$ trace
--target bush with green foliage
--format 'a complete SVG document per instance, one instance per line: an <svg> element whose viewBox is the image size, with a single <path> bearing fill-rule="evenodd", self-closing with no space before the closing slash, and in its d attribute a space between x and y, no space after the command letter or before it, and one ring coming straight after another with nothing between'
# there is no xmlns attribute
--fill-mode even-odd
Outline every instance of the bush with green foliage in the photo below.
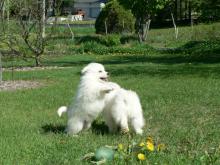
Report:
<svg viewBox="0 0 220 165"><path fill-rule="evenodd" d="M112 46L110 47L103 44L98 43L95 41L89 41L84 43L78 47L73 49L71 49L71 51L76 53L77 54L81 54L85 53L89 54L106 55L110 55L114 54L114 55L118 54L125 55L131 54L132 55L147 55L157 53L157 50L148 45L144 44L137 43L133 43L131 47L117 46Z"/></svg>
<svg viewBox="0 0 220 165"><path fill-rule="evenodd" d="M117 0L110 0L102 10L97 18L95 23L96 33L102 34L105 33L105 23L106 21L107 28L107 32L110 33L117 33L128 32L132 32L134 31L134 27L135 19L132 14L130 10L127 10L125 9L119 4Z"/></svg>
<svg viewBox="0 0 220 165"><path fill-rule="evenodd" d="M211 22L220 20L220 1L218 0L193 0L192 3L192 10L197 12L199 17L199 22Z"/></svg>
<svg viewBox="0 0 220 165"><path fill-rule="evenodd" d="M112 35L107 35L102 37L103 43L107 46L116 46L121 44L120 40L120 36L118 35L110 34Z"/></svg>
<svg viewBox="0 0 220 165"><path fill-rule="evenodd" d="M78 44L89 42L95 42L102 45L110 47L112 46L116 46L121 44L121 36L116 34L110 34L106 35L99 35L89 36L81 37L80 40L77 41Z"/></svg>

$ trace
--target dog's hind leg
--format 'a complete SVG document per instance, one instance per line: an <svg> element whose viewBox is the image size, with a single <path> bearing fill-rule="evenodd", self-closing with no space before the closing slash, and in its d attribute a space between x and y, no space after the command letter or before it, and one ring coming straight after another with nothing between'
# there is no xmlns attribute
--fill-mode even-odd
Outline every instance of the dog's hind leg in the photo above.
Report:
<svg viewBox="0 0 220 165"><path fill-rule="evenodd" d="M133 118L131 121L131 125L136 134L142 135L143 133L144 120L141 118Z"/></svg>
<svg viewBox="0 0 220 165"><path fill-rule="evenodd" d="M113 120L110 116L106 122L107 125L110 133L116 133L118 128L114 120Z"/></svg>
<svg viewBox="0 0 220 165"><path fill-rule="evenodd" d="M128 121L126 116L123 116L120 121L120 128L122 133L128 133L129 132Z"/></svg>

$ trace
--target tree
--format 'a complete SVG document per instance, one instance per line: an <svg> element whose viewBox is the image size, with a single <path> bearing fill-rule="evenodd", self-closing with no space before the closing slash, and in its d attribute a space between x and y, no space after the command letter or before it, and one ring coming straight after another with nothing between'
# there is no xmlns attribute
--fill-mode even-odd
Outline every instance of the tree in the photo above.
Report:
<svg viewBox="0 0 220 165"><path fill-rule="evenodd" d="M31 0L26 0L14 1L10 1L11 8L11 12L13 12L13 21L10 22L10 29L9 27L7 31L5 29L4 31L6 38L4 42L9 48L11 51L11 55L17 55L23 57L23 59L27 59L31 58L35 60L35 65L37 66L41 65L40 59L44 51L47 42L46 42L50 36L50 34L46 36L45 33L45 21L46 9L45 0L37 0L39 1ZM5 22L4 21L3 26L4 27L5 26Z"/></svg>
<svg viewBox="0 0 220 165"><path fill-rule="evenodd" d="M48 8L48 0L21 0L17 1L9 0L3 0L5 1L0 1L0 5L7 3L5 2L10 2L10 12L13 17L14 18L6 23L5 19L5 10L2 10L2 20L0 28L1 42L8 46L10 53L9 53L11 57L15 56L19 56L26 60L30 58L35 60L35 65L37 66L41 65L41 56L43 55L47 41L50 37L53 31L53 25L51 28L51 32L45 36L45 18L46 12L45 7ZM59 13L59 6L64 0L56 0L56 13Z"/></svg>
<svg viewBox="0 0 220 165"><path fill-rule="evenodd" d="M5 6L4 2L5 4L4 0L0 2L0 22L1 20L0 25L1 25L0 28L1 26L0 32L1 30L0 36L0 40L3 41L4 37L3 33L2 32L3 29L1 28L4 26L2 26L4 18L4 4ZM0 85L2 82L2 54L0 49Z"/></svg>
<svg viewBox="0 0 220 165"><path fill-rule="evenodd" d="M9 41L10 43L14 43L17 47L9 47L16 52L16 53L21 55L25 58L33 58L35 61L36 66L40 66L40 57L44 52L44 48L46 43L46 39L47 39L44 35L44 13L45 13L43 8L44 6L43 1L38 1L30 0L28 1L19 1L21 2L14 1L13 4L16 8L15 17L18 21L16 24L18 31L17 35L10 36L10 40ZM14 44L9 44L12 45Z"/></svg>
<svg viewBox="0 0 220 165"><path fill-rule="evenodd" d="M131 10L134 15L136 19L136 31L139 37L140 42L145 41L147 36L147 31L149 28L150 21L152 18L156 13L158 9L162 9L163 8L165 4L169 2L169 0L118 0L122 5Z"/></svg>
<svg viewBox="0 0 220 165"><path fill-rule="evenodd" d="M200 20L205 21L215 21L220 20L220 0L196 0L192 1L192 6L194 9L196 11L201 14L200 16Z"/></svg>
<svg viewBox="0 0 220 165"><path fill-rule="evenodd" d="M96 20L95 26L96 30L96 33L116 33L129 32L133 32L134 30L134 25L135 19L131 11L124 9L124 7L119 4L118 1L114 0L110 0L105 6L100 13L97 19Z"/></svg>
<svg viewBox="0 0 220 165"><path fill-rule="evenodd" d="M66 14L70 14L72 13L67 13L65 12L65 8L68 8L73 6L74 4L74 0L52 0L47 0L47 5L49 8L49 1L50 1L50 3L52 10L52 15L57 15ZM58 10L59 12L59 13L57 12Z"/></svg>

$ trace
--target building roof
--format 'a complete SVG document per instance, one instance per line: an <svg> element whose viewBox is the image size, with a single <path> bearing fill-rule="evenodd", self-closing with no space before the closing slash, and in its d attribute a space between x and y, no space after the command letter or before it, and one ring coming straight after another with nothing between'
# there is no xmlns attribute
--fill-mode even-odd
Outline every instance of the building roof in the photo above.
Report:
<svg viewBox="0 0 220 165"><path fill-rule="evenodd" d="M83 0L85 1L79 0L75 0L76 3L106 3L108 1L106 0Z"/></svg>
<svg viewBox="0 0 220 165"><path fill-rule="evenodd" d="M99 0L96 2L105 3L108 1L106 0Z"/></svg>

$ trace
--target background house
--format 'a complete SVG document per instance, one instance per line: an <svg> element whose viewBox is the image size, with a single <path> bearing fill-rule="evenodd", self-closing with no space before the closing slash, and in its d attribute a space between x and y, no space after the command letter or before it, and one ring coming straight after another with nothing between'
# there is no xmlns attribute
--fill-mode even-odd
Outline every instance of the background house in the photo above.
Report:
<svg viewBox="0 0 220 165"><path fill-rule="evenodd" d="M97 18L97 17L99 14L101 10L100 4L103 3L107 2L105 1L107 0L75 0L74 5L74 7L75 11L80 10L84 11L85 13L85 19L93 18Z"/></svg>

